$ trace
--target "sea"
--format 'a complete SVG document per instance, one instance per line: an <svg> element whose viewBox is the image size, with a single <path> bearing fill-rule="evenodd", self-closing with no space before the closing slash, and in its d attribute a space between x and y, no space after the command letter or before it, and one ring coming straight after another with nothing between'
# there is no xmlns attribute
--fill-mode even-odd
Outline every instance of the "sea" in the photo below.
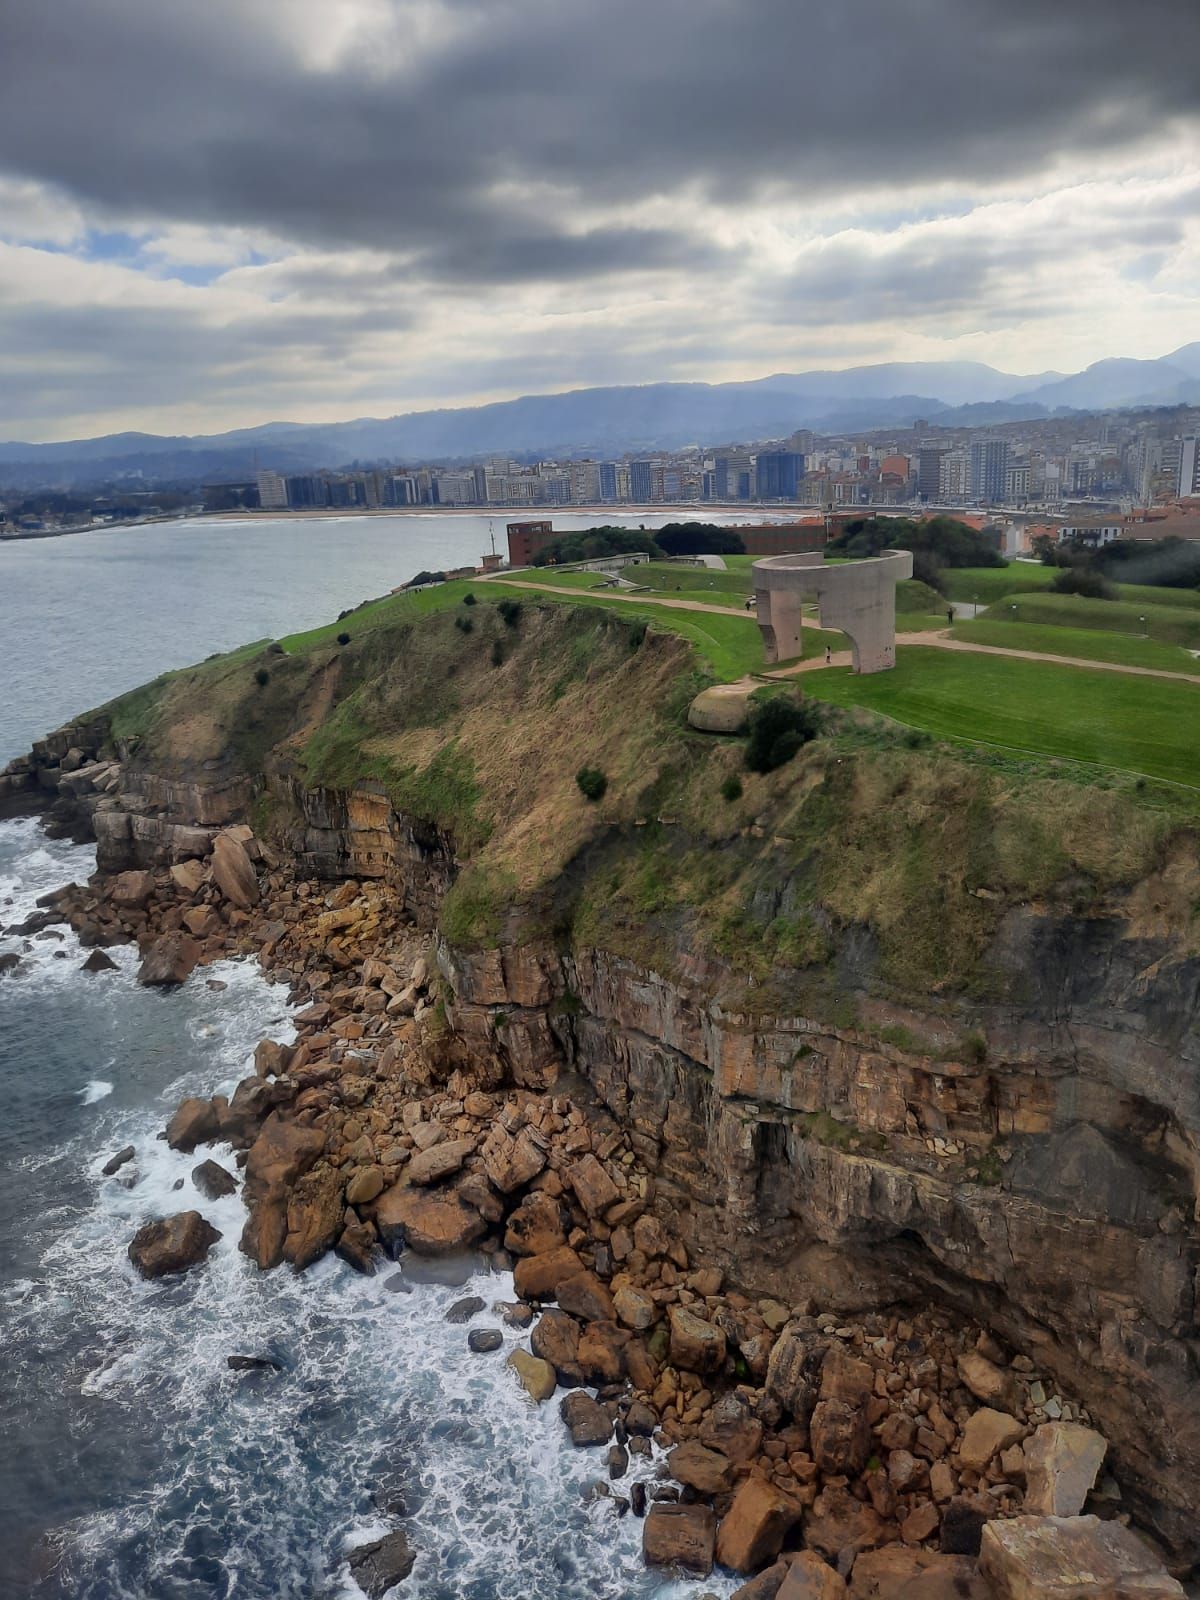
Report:
<svg viewBox="0 0 1200 1600"><path fill-rule="evenodd" d="M729 1594L739 1581L718 1571L705 1580L675 1579L643 1568L640 1522L607 1495L604 1451L574 1449L553 1405L533 1408L505 1368L505 1354L523 1339L491 1308L512 1296L511 1278L464 1265L442 1283L389 1267L365 1279L330 1257L303 1274L259 1271L236 1249L244 1215L239 1197L206 1201L190 1175L206 1156L233 1167L228 1148L172 1153L158 1136L181 1095L226 1092L249 1070L256 1041L292 1037L285 990L269 986L253 962L221 962L167 995L137 988L134 951L114 949L117 971L90 975L71 931L52 928L30 938L0 934L0 952L18 952L21 965L0 979L0 1596L48 1600L310 1600L359 1595L346 1561L353 1547L402 1526L418 1556L396 1594L407 1600L659 1600ZM159 673L242 643L318 624L423 570L465 563L491 548L487 516L415 515L363 518L198 520L0 545L0 625L8 692L0 697L0 764L63 721ZM0 928L23 920L44 892L95 870L91 847L47 839L35 820L0 821ZM125 1247L144 1220L195 1207L222 1233L206 1264L180 1277L146 1284L131 1269ZM487 1303L475 1324L502 1328L503 1350L487 1356L468 1352L465 1327L444 1320L452 1301L472 1293ZM273 1368L233 1372L229 1354L268 1357ZM127 1144L135 1158L110 1178L100 1169ZM664 1464L633 1457L633 1472L652 1479ZM597 517L555 515L556 527L590 526Z"/></svg>

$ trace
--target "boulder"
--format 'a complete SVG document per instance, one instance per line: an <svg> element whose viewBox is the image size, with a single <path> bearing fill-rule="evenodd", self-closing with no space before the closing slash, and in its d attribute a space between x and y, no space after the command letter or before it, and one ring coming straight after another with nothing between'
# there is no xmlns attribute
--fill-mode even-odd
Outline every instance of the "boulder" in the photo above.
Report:
<svg viewBox="0 0 1200 1600"><path fill-rule="evenodd" d="M608 1443L613 1431L612 1421L604 1407L597 1401L581 1390L572 1390L561 1402L560 1413L576 1446L594 1446Z"/></svg>
<svg viewBox="0 0 1200 1600"><path fill-rule="evenodd" d="M166 1127L166 1140L170 1148L189 1154L197 1145L210 1142L217 1136L219 1129L218 1110L211 1100L194 1097L189 1097L181 1101Z"/></svg>
<svg viewBox="0 0 1200 1600"><path fill-rule="evenodd" d="M544 1170L547 1160L547 1153L542 1138L527 1126L514 1139L502 1129L497 1129L490 1135L483 1151L484 1169L489 1180L500 1193L509 1194L529 1183Z"/></svg>
<svg viewBox="0 0 1200 1600"><path fill-rule="evenodd" d="M580 1337L578 1349L578 1363L585 1381L596 1386L617 1383L624 1375L627 1355L632 1347L627 1346L628 1335L613 1323L593 1322L586 1325ZM634 1380L636 1367L630 1366L630 1377Z"/></svg>
<svg viewBox="0 0 1200 1600"><path fill-rule="evenodd" d="M482 1236L487 1226L477 1210L464 1204L453 1190L441 1193L431 1193L394 1185L381 1195L375 1205L374 1220L383 1244L394 1255L404 1243L419 1254L437 1256L460 1252Z"/></svg>
<svg viewBox="0 0 1200 1600"><path fill-rule="evenodd" d="M517 1294L522 1298L539 1300L556 1298L558 1284L582 1272L583 1265L576 1253L565 1245L540 1254L524 1257L516 1263L514 1270L514 1283Z"/></svg>
<svg viewBox="0 0 1200 1600"><path fill-rule="evenodd" d="M343 1178L338 1170L325 1166L308 1172L297 1181L288 1197L286 1217L287 1226L282 1255L297 1271L303 1271L333 1247L343 1229Z"/></svg>
<svg viewBox="0 0 1200 1600"><path fill-rule="evenodd" d="M467 1157L474 1149L475 1141L468 1138L453 1140L445 1140L412 1156L406 1170L406 1178L409 1183L418 1186L427 1186L435 1184L459 1171Z"/></svg>
<svg viewBox="0 0 1200 1600"><path fill-rule="evenodd" d="M166 933L157 938L146 953L137 973L137 981L141 986L170 987L183 983L195 968L201 956L200 946L186 933L177 931Z"/></svg>
<svg viewBox="0 0 1200 1600"><path fill-rule="evenodd" d="M92 974L117 970L117 964L105 951L95 948L81 965L80 971Z"/></svg>
<svg viewBox="0 0 1200 1600"><path fill-rule="evenodd" d="M501 1348L503 1343L503 1336L501 1330L494 1328L477 1328L470 1331L468 1335L468 1348L474 1353L491 1353Z"/></svg>
<svg viewBox="0 0 1200 1600"><path fill-rule="evenodd" d="M649 1294L631 1285L624 1285L612 1296L614 1310L619 1321L626 1327L634 1330L641 1331L651 1327L658 1318L658 1308Z"/></svg>
<svg viewBox="0 0 1200 1600"><path fill-rule="evenodd" d="M777 1600L843 1600L847 1593L846 1581L831 1566L812 1551L801 1551L789 1564L786 1575L777 1593Z"/></svg>
<svg viewBox="0 0 1200 1600"><path fill-rule="evenodd" d="M1184 1589L1165 1569L1147 1545L1118 1521L1101 1522L1097 1517L1024 1516L987 1523L982 1534L979 1568L999 1600L1183 1600Z"/></svg>
<svg viewBox="0 0 1200 1600"><path fill-rule="evenodd" d="M154 893L155 883L153 874L149 871L131 870L120 873L113 881L109 889L108 897L112 904L121 907L143 909Z"/></svg>
<svg viewBox="0 0 1200 1600"><path fill-rule="evenodd" d="M778 1402L799 1423L807 1423L820 1392L822 1367L830 1339L813 1328L790 1324L778 1337L771 1351L765 1382L767 1394Z"/></svg>
<svg viewBox="0 0 1200 1600"><path fill-rule="evenodd" d="M939 1542L941 1551L947 1555L974 1557L979 1553L983 1526L988 1518L971 1500L964 1497L952 1497L943 1508L941 1522Z"/></svg>
<svg viewBox="0 0 1200 1600"><path fill-rule="evenodd" d="M787 1574L790 1563L788 1557L781 1557L779 1560L733 1592L729 1600L775 1600Z"/></svg>
<svg viewBox="0 0 1200 1600"><path fill-rule="evenodd" d="M275 1107L288 1099L291 1093L286 1084L273 1082L251 1075L238 1083L231 1101L219 1115L220 1136L237 1146L248 1146L257 1135L258 1129Z"/></svg>
<svg viewBox="0 0 1200 1600"><path fill-rule="evenodd" d="M448 1323L454 1325L463 1325L485 1308L486 1302L482 1296L467 1296L456 1301L447 1310L444 1315L444 1320Z"/></svg>
<svg viewBox="0 0 1200 1600"><path fill-rule="evenodd" d="M1016 1403L1016 1384L1014 1374L998 1367L976 1350L958 1355L956 1363L957 1372L964 1386L978 1399L988 1406L1007 1411Z"/></svg>
<svg viewBox="0 0 1200 1600"><path fill-rule="evenodd" d="M1078 1424L1059 1421L1042 1424L1024 1444L1026 1486L1023 1506L1026 1512L1062 1517L1079 1515L1096 1480L1107 1450L1107 1442L1097 1431Z"/></svg>
<svg viewBox="0 0 1200 1600"><path fill-rule="evenodd" d="M566 1243L568 1225L565 1210L560 1201L542 1191L537 1191L525 1198L509 1217L504 1240L505 1248L517 1255L542 1255ZM485 1156L485 1169L491 1175Z"/></svg>
<svg viewBox="0 0 1200 1600"><path fill-rule="evenodd" d="M903 1545L893 1544L858 1555L854 1563L849 1588L850 1600L993 1600L988 1585L978 1574L973 1561Z"/></svg>
<svg viewBox="0 0 1200 1600"><path fill-rule="evenodd" d="M865 1467L870 1448L870 1430L865 1411L859 1406L837 1399L821 1399L814 1408L810 1424L811 1450L819 1468L828 1476L855 1475Z"/></svg>
<svg viewBox="0 0 1200 1600"><path fill-rule="evenodd" d="M985 1407L973 1413L965 1426L959 1448L959 1455L963 1466L981 1472L998 1452L1017 1442L1025 1431L1025 1424L1012 1415Z"/></svg>
<svg viewBox="0 0 1200 1600"><path fill-rule="evenodd" d="M532 1330L530 1340L533 1353L552 1367L558 1380L564 1384L579 1383L584 1379L579 1360L580 1328L573 1318L560 1310L551 1309L543 1313Z"/></svg>
<svg viewBox="0 0 1200 1600"><path fill-rule="evenodd" d="M256 1045L254 1053L254 1064L256 1076L265 1078L284 1074L293 1054L293 1048L269 1039L263 1039Z"/></svg>
<svg viewBox="0 0 1200 1600"><path fill-rule="evenodd" d="M706 1446L721 1453L735 1463L751 1462L759 1453L763 1436L763 1422L753 1415L750 1403L743 1394L731 1390L715 1402L701 1427L700 1440Z"/></svg>
<svg viewBox="0 0 1200 1600"><path fill-rule="evenodd" d="M325 1140L323 1131L284 1117L277 1110L268 1117L250 1149L246 1164L243 1195L249 1212L239 1246L264 1270L281 1263L288 1230L287 1202L290 1191L299 1178L311 1168L323 1151Z"/></svg>
<svg viewBox="0 0 1200 1600"><path fill-rule="evenodd" d="M385 1186L385 1178L382 1168L375 1166L367 1166L358 1169L347 1183L345 1193L346 1204L354 1207L366 1205L378 1198Z"/></svg>
<svg viewBox="0 0 1200 1600"><path fill-rule="evenodd" d="M595 1156L589 1153L567 1169L564 1175L574 1191L581 1206L590 1217L599 1216L621 1197L621 1193L603 1166Z"/></svg>
<svg viewBox="0 0 1200 1600"><path fill-rule="evenodd" d="M557 1289L557 1300L560 1308L585 1322L612 1322L615 1318L613 1298L608 1289L592 1271L585 1271L561 1281Z"/></svg>
<svg viewBox="0 0 1200 1600"><path fill-rule="evenodd" d="M802 1508L784 1494L772 1483L756 1475L744 1480L718 1530L716 1550L718 1562L736 1572L752 1573L774 1560L779 1554L785 1537L802 1515Z"/></svg>
<svg viewBox="0 0 1200 1600"><path fill-rule="evenodd" d="M107 1161L102 1169L102 1176L112 1176L124 1166L135 1158L136 1153L134 1145L127 1145L120 1150Z"/></svg>
<svg viewBox="0 0 1200 1600"><path fill-rule="evenodd" d="M171 865L170 872L173 884L179 894L189 897L194 896L202 886L208 875L207 868L199 860L188 860Z"/></svg>
<svg viewBox="0 0 1200 1600"><path fill-rule="evenodd" d="M228 831L217 834L213 842L211 869L213 877L223 896L238 909L249 910L259 902L259 887L254 866L243 844Z"/></svg>
<svg viewBox="0 0 1200 1600"><path fill-rule="evenodd" d="M821 1401L840 1401L855 1407L864 1406L873 1393L875 1373L870 1364L853 1355L839 1342L829 1347L821 1363L819 1397Z"/></svg>
<svg viewBox="0 0 1200 1600"><path fill-rule="evenodd" d="M643 1557L647 1566L673 1566L700 1576L706 1576L712 1571L716 1522L714 1513L710 1507L694 1504L690 1505L656 1502L649 1507L643 1526Z"/></svg>
<svg viewBox="0 0 1200 1600"><path fill-rule="evenodd" d="M376 1234L373 1225L367 1221L344 1226L334 1246L335 1254L353 1269L364 1275L373 1275L375 1271Z"/></svg>
<svg viewBox="0 0 1200 1600"><path fill-rule="evenodd" d="M381 1600L386 1593L409 1575L415 1562L416 1555L403 1532L395 1531L379 1539L357 1547L349 1553L348 1561L352 1576L369 1600Z"/></svg>
<svg viewBox="0 0 1200 1600"><path fill-rule="evenodd" d="M129 1258L142 1277L150 1279L184 1271L205 1259L212 1245L222 1237L197 1211L188 1211L147 1223L138 1230L128 1248Z"/></svg>
<svg viewBox="0 0 1200 1600"><path fill-rule="evenodd" d="M215 1200L236 1192L237 1180L220 1164L210 1159L200 1164L192 1170L191 1177L194 1184L207 1199Z"/></svg>
<svg viewBox="0 0 1200 1600"><path fill-rule="evenodd" d="M522 1386L533 1401L540 1403L552 1397L557 1386L554 1369L549 1363L521 1349L517 1349L510 1354L507 1364L514 1372Z"/></svg>
<svg viewBox="0 0 1200 1600"><path fill-rule="evenodd" d="M832 1560L837 1561L847 1552L851 1555L874 1548L885 1540L885 1523L871 1506L859 1501L844 1487L829 1485L824 1488L805 1518L804 1539L806 1545Z"/></svg>
<svg viewBox="0 0 1200 1600"><path fill-rule="evenodd" d="M679 1482L705 1496L714 1496L728 1491L732 1480L732 1464L727 1457L693 1440L689 1440L671 1450L668 1456L668 1465L671 1476Z"/></svg>
<svg viewBox="0 0 1200 1600"><path fill-rule="evenodd" d="M673 1307L670 1311L670 1359L673 1365L701 1375L716 1373L724 1365L726 1354L726 1338L722 1330L684 1307Z"/></svg>

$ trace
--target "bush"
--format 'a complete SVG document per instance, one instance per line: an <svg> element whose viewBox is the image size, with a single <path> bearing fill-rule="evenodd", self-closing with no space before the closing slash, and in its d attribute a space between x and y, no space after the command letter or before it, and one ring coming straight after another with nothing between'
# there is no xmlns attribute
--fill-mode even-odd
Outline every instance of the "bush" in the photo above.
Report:
<svg viewBox="0 0 1200 1600"><path fill-rule="evenodd" d="M507 598L498 602L497 610L502 619L508 627L515 628L521 615L521 603L515 599Z"/></svg>
<svg viewBox="0 0 1200 1600"><path fill-rule="evenodd" d="M498 667L502 665L505 659L503 647L500 640L496 639L493 643L491 654L491 662L494 667Z"/></svg>
<svg viewBox="0 0 1200 1600"><path fill-rule="evenodd" d="M819 713L812 704L778 696L761 704L751 712L745 763L749 770L760 773L772 771L790 761L803 745L818 735L821 726Z"/></svg>
<svg viewBox="0 0 1200 1600"><path fill-rule="evenodd" d="M532 565L537 566L571 563L619 554L644 552L652 556L662 554L654 536L642 529L606 526L564 534L545 546L532 557Z"/></svg>
<svg viewBox="0 0 1200 1600"><path fill-rule="evenodd" d="M475 606L477 603L477 599L473 592L469 592L464 595L462 603L467 606Z"/></svg>
<svg viewBox="0 0 1200 1600"><path fill-rule="evenodd" d="M602 798L607 788L607 777L599 768L585 767L580 769L576 775L576 781L580 790L589 801L596 802Z"/></svg>
<svg viewBox="0 0 1200 1600"><path fill-rule="evenodd" d="M422 570L405 584L404 588L415 588L446 581L446 575L444 571L434 571Z"/></svg>
<svg viewBox="0 0 1200 1600"><path fill-rule="evenodd" d="M338 634L336 642L342 647L350 643L350 637L349 633L343 631Z"/></svg>
<svg viewBox="0 0 1200 1600"><path fill-rule="evenodd" d="M734 802L741 798L744 792L741 780L735 775L731 774L724 779L720 787L721 797L728 802Z"/></svg>
<svg viewBox="0 0 1200 1600"><path fill-rule="evenodd" d="M735 530L708 523L690 521L682 523L669 523L654 534L654 541L664 553L671 556L710 554L745 554L744 540Z"/></svg>
<svg viewBox="0 0 1200 1600"><path fill-rule="evenodd" d="M267 654L273 656L285 656L286 652L283 645L277 641L270 644L267 648Z"/></svg>
<svg viewBox="0 0 1200 1600"><path fill-rule="evenodd" d="M1049 586L1052 592L1063 594L1073 594L1088 598L1112 600L1116 598L1116 589L1100 572L1082 567L1063 567L1057 571Z"/></svg>
<svg viewBox="0 0 1200 1600"><path fill-rule="evenodd" d="M465 634L470 634L473 630L473 620L467 616L460 616L455 619L455 627Z"/></svg>
<svg viewBox="0 0 1200 1600"><path fill-rule="evenodd" d="M254 674L256 684L260 687L264 687L270 682L270 675L268 671L265 667L260 667Z"/></svg>

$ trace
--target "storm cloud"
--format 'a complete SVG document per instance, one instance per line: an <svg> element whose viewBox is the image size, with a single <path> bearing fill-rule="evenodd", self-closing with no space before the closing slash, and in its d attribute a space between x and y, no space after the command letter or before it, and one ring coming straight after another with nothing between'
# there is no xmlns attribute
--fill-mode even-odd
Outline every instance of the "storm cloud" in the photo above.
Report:
<svg viewBox="0 0 1200 1600"><path fill-rule="evenodd" d="M560 353L550 388L599 381L615 366L628 378L752 376L765 368L958 353L1011 365L1078 365L1106 354L1156 355L1196 335L1195 171L1200 119L1200 8L1191 0L1148 0L1137 8L1084 0L838 0L606 0L216 0L171 7L144 0L59 0L0 12L0 241L0 376L9 378L3 433L47 437L86 425L143 425L138 388L179 427L261 420L290 390L303 415L336 415L365 398L394 411L439 396L466 400L522 391ZM73 349L83 356L76 405L61 387ZM37 258L68 258L76 271L46 270Z"/></svg>

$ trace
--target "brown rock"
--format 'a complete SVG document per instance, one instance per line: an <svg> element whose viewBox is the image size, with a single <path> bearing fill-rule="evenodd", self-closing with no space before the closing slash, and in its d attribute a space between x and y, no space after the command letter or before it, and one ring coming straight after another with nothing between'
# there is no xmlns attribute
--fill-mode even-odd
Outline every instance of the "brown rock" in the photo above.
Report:
<svg viewBox="0 0 1200 1600"><path fill-rule="evenodd" d="M268 1039L259 1042L254 1051L254 1063L256 1076L266 1078L281 1075L285 1073L293 1054L292 1048Z"/></svg>
<svg viewBox="0 0 1200 1600"><path fill-rule="evenodd" d="M1016 1397L1015 1375L998 1367L978 1351L971 1351L959 1355L955 1363L961 1382L976 1398L997 1409L1007 1411L1014 1405Z"/></svg>
<svg viewBox="0 0 1200 1600"><path fill-rule="evenodd" d="M171 987L183 983L195 968L201 956L201 948L189 935L177 931L161 935L149 948L137 972L137 982L142 986Z"/></svg>
<svg viewBox="0 0 1200 1600"><path fill-rule="evenodd" d="M561 1246L552 1250L523 1258L516 1263L514 1270L514 1282L517 1294L522 1298L542 1300L555 1298L559 1284L583 1270L583 1265L576 1253L567 1246Z"/></svg>
<svg viewBox="0 0 1200 1600"><path fill-rule="evenodd" d="M110 888L108 897L114 905L129 908L144 908L155 892L155 882L153 874L148 871L131 870L118 874Z"/></svg>
<svg viewBox="0 0 1200 1600"><path fill-rule="evenodd" d="M916 1547L892 1544L880 1549L863 1552L854 1562L849 1591L851 1600L992 1600L990 1588L977 1573L974 1562Z"/></svg>
<svg viewBox="0 0 1200 1600"><path fill-rule="evenodd" d="M586 1381L597 1386L618 1382L624 1372L628 1335L611 1323L593 1322L586 1326L580 1338L578 1350L579 1365Z"/></svg>
<svg viewBox="0 0 1200 1600"><path fill-rule="evenodd" d="M543 1191L538 1191L526 1197L510 1215L504 1241L505 1248L518 1255L537 1255L544 1254L566 1243L567 1221L561 1202Z"/></svg>
<svg viewBox="0 0 1200 1600"><path fill-rule="evenodd" d="M856 1475L864 1468L869 1453L870 1433L865 1412L861 1407L836 1399L821 1399L814 1409L810 1424L812 1453L820 1469L827 1475Z"/></svg>
<svg viewBox="0 0 1200 1600"><path fill-rule="evenodd" d="M753 1460L759 1453L763 1435L763 1423L752 1413L748 1399L735 1391L723 1395L713 1406L701 1429L700 1438L702 1443L737 1463Z"/></svg>
<svg viewBox="0 0 1200 1600"><path fill-rule="evenodd" d="M507 1365L512 1369L526 1392L534 1402L540 1403L552 1397L556 1388L556 1379L553 1367L547 1362L521 1349L515 1349L508 1358Z"/></svg>
<svg viewBox="0 0 1200 1600"><path fill-rule="evenodd" d="M147 1223L138 1230L128 1248L128 1257L142 1277L149 1279L184 1271L205 1259L211 1246L223 1236L207 1222L199 1212L189 1211Z"/></svg>
<svg viewBox="0 0 1200 1600"><path fill-rule="evenodd" d="M723 1331L686 1308L673 1307L669 1313L670 1327L670 1360L676 1366L702 1375L720 1371L726 1356L726 1340Z"/></svg>
<svg viewBox="0 0 1200 1600"><path fill-rule="evenodd" d="M978 1566L1000 1600L1183 1600L1184 1590L1139 1538L1117 1521L1103 1522L1093 1516L1067 1517L1027 1517L987 1523L983 1531Z"/></svg>
<svg viewBox="0 0 1200 1600"><path fill-rule="evenodd" d="M503 1194L512 1193L537 1177L546 1166L547 1157L543 1142L531 1128L525 1127L514 1139L501 1129L495 1130L489 1137L483 1152L484 1169L493 1185Z"/></svg>
<svg viewBox="0 0 1200 1600"><path fill-rule="evenodd" d="M807 1423L819 1393L821 1368L830 1339L815 1330L789 1325L779 1336L772 1349L765 1382L767 1393L781 1404L797 1422Z"/></svg>
<svg viewBox="0 0 1200 1600"><path fill-rule="evenodd" d="M802 1515L801 1508L768 1481L756 1475L745 1479L719 1527L716 1546L718 1562L736 1572L753 1573L777 1557L787 1534Z"/></svg>
<svg viewBox="0 0 1200 1600"><path fill-rule="evenodd" d="M221 832L214 838L211 868L213 877L223 896L239 909L248 910L258 903L260 895L256 872L244 845L228 832Z"/></svg>
<svg viewBox="0 0 1200 1600"><path fill-rule="evenodd" d="M206 1198L215 1200L236 1192L238 1182L222 1165L210 1159L205 1161L192 1170L191 1177L193 1183Z"/></svg>
<svg viewBox="0 0 1200 1600"><path fill-rule="evenodd" d="M565 1176L572 1187L580 1204L589 1216L598 1216L620 1198L620 1192L602 1165L593 1154L589 1154L567 1169Z"/></svg>
<svg viewBox="0 0 1200 1600"><path fill-rule="evenodd" d="M550 1365L554 1369L557 1379L565 1384L581 1382L583 1376L579 1361L580 1328L573 1318L562 1311L552 1309L543 1313L531 1332L530 1341L533 1354Z"/></svg>
<svg viewBox="0 0 1200 1600"><path fill-rule="evenodd" d="M874 1369L866 1362L854 1356L839 1342L830 1347L822 1361L820 1379L820 1397L822 1401L836 1400L857 1407L864 1406L873 1393Z"/></svg>
<svg viewBox="0 0 1200 1600"><path fill-rule="evenodd" d="M218 1113L211 1100L188 1096L180 1103L166 1127L166 1141L171 1149L189 1153L200 1144L207 1143L216 1138L218 1131Z"/></svg>
<svg viewBox="0 0 1200 1600"><path fill-rule="evenodd" d="M586 1322L612 1322L615 1318L613 1298L608 1289L593 1272L585 1271L561 1281L557 1288L557 1302L562 1309Z"/></svg>
<svg viewBox="0 0 1200 1600"><path fill-rule="evenodd" d="M375 1270L376 1232L371 1223L361 1222L343 1227L334 1247L336 1255L357 1271L365 1275L373 1275Z"/></svg>
<svg viewBox="0 0 1200 1600"><path fill-rule="evenodd" d="M607 1444L613 1432L612 1421L604 1407L582 1390L574 1390L561 1401L560 1412L575 1445L580 1447Z"/></svg>
<svg viewBox="0 0 1200 1600"><path fill-rule="evenodd" d="M712 1570L716 1520L712 1509L706 1506L655 1502L649 1508L643 1524L643 1556L647 1566L674 1566L700 1576L707 1576Z"/></svg>
<svg viewBox="0 0 1200 1600"><path fill-rule="evenodd" d="M937 1531L940 1519L938 1508L933 1502L928 1501L911 1511L901 1524L901 1537L906 1544L919 1544L930 1537Z"/></svg>
<svg viewBox="0 0 1200 1600"><path fill-rule="evenodd" d="M1026 1512L1063 1517L1079 1515L1095 1482L1107 1450L1107 1442L1098 1432L1078 1424L1058 1421L1042 1424L1024 1444L1026 1490L1023 1504Z"/></svg>
<svg viewBox="0 0 1200 1600"><path fill-rule="evenodd" d="M431 1194L393 1184L375 1203L374 1220L382 1242L393 1253L404 1242L419 1254L436 1255L451 1254L465 1249L486 1231L486 1223L477 1211L463 1203L454 1191Z"/></svg>
<svg viewBox="0 0 1200 1600"><path fill-rule="evenodd" d="M413 1156L406 1169L408 1182L418 1186L427 1186L437 1183L458 1171L474 1148L474 1141L469 1138L444 1141Z"/></svg>
<svg viewBox="0 0 1200 1600"><path fill-rule="evenodd" d="M732 1464L727 1457L693 1440L677 1446L668 1454L668 1465L671 1475L679 1482L706 1496L715 1496L728 1490L732 1480Z"/></svg>
<svg viewBox="0 0 1200 1600"><path fill-rule="evenodd" d="M995 1454L1020 1439L1025 1430L1023 1423L1011 1415L983 1407L971 1415L964 1429L959 1449L960 1460L964 1466L981 1472Z"/></svg>
<svg viewBox="0 0 1200 1600"><path fill-rule="evenodd" d="M199 860L189 860L175 864L170 867L170 875L177 891L183 896L192 897L199 891L208 875L207 870Z"/></svg>
<svg viewBox="0 0 1200 1600"><path fill-rule="evenodd" d="M347 1184L345 1192L345 1204L357 1207L368 1204L376 1199L384 1190L385 1182L383 1170L377 1166L365 1166L356 1171Z"/></svg>
<svg viewBox="0 0 1200 1600"><path fill-rule="evenodd" d="M789 1569L789 1562L787 1558L782 1558L733 1592L729 1600L775 1600Z"/></svg>
<svg viewBox="0 0 1200 1600"><path fill-rule="evenodd" d="M278 1265L283 1258L283 1249L287 1231L287 1198L293 1185L316 1161L324 1149L325 1136L321 1130L294 1121L274 1112L268 1117L250 1150L246 1166L243 1193L249 1212L239 1247L264 1269Z"/></svg>
<svg viewBox="0 0 1200 1600"><path fill-rule="evenodd" d="M287 1206L287 1230L283 1247L283 1257L298 1271L302 1271L333 1247L343 1228L343 1178L335 1168L323 1167L301 1176L291 1191Z"/></svg>
<svg viewBox="0 0 1200 1600"><path fill-rule="evenodd" d="M621 1323L628 1328L640 1331L651 1327L658 1318L658 1309L652 1298L643 1291L629 1285L623 1285L612 1297L616 1314Z"/></svg>
<svg viewBox="0 0 1200 1600"><path fill-rule="evenodd" d="M791 1561L782 1585L777 1592L778 1600L843 1600L847 1593L846 1581L830 1566L812 1551L802 1551Z"/></svg>
<svg viewBox="0 0 1200 1600"><path fill-rule="evenodd" d="M188 909L183 915L182 922L186 931L196 939L203 939L220 930L222 925L220 919L211 906L197 906Z"/></svg>
<svg viewBox="0 0 1200 1600"><path fill-rule="evenodd" d="M843 1552L859 1552L873 1548L883 1541L885 1525L873 1508L859 1501L844 1488L827 1485L818 1497L805 1520L804 1537L806 1545L836 1562Z"/></svg>

